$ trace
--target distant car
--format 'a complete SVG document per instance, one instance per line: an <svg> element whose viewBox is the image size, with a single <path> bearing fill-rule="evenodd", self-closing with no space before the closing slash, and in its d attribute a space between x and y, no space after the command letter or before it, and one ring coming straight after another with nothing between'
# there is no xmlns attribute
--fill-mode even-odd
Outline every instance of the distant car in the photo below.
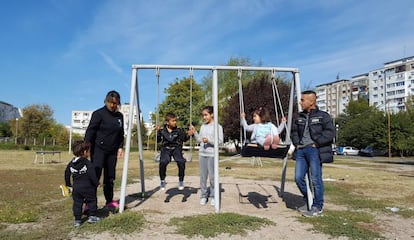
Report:
<svg viewBox="0 0 414 240"><path fill-rule="evenodd" d="M354 147L348 146L344 146L346 147L341 147L337 148L337 154L340 155L351 155L355 156L358 155L359 151L360 150Z"/></svg>
<svg viewBox="0 0 414 240"><path fill-rule="evenodd" d="M388 151L386 150L377 149L371 146L367 146L359 151L359 155L362 156L374 157L377 156L386 156L388 153Z"/></svg>

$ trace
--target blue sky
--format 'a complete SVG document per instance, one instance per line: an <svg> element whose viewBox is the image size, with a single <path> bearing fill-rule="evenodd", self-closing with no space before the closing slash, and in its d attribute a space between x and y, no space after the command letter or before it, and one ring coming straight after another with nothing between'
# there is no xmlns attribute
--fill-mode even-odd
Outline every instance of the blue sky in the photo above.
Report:
<svg viewBox="0 0 414 240"><path fill-rule="evenodd" d="M379 68L386 62L414 55L414 0L381 1L375 0L317 0L313 1L301 0L292 1L284 0L207 0L203 1L177 0L154 1L134 0L8 0L0 2L0 25L2 32L0 39L0 62L1 100L20 108L33 104L49 104L53 110L56 121L66 125L70 124L71 110L95 110L103 105L103 98L108 91L114 89L121 93L122 102L128 102L130 97L131 65L137 64L225 65L231 57L249 58L254 65L261 62L263 66L271 66L300 68L301 86L311 86L334 81L338 73L341 79L349 79L353 76ZM154 72L143 74L140 80L140 101L145 119L156 104L156 89ZM177 77L181 78L188 75L188 71L161 72L162 90ZM207 73L197 73L198 80Z"/></svg>

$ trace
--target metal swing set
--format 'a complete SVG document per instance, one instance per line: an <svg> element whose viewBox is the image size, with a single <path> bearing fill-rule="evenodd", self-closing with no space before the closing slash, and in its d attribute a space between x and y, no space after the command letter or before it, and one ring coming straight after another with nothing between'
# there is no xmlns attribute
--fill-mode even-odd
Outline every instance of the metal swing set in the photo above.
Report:
<svg viewBox="0 0 414 240"><path fill-rule="evenodd" d="M301 94L299 72L298 68L266 67L238 66L218 66L196 65L132 65L132 71L130 95L130 113L136 112L138 116L141 115L140 103L139 99L138 72L155 68L159 87L159 75L161 69L180 70L190 70L190 76L192 76L194 70L206 70L212 72L212 105L214 109L213 115L217 117L214 122L214 141L218 143L218 71L238 71L239 81L239 88L241 91L241 71L264 71L271 72L273 78L276 72L293 73L291 85L288 113L286 137L285 143L290 145L290 131L292 124L294 97L296 94L299 111L301 108L299 104ZM133 119L133 114L129 114L127 133L123 166L123 170L121 187L119 213L124 212L128 169L131 142ZM143 147L141 123L142 119L137 116L136 120L138 144L141 185L141 191L142 197L145 197L145 187L144 166ZM219 147L216 143L214 146L214 164L215 208L215 212L220 213L220 190L219 185L220 181L219 176ZM283 159L280 194L283 198L285 184L287 163L288 154L285 154L278 157ZM308 206L312 205L312 193L309 186L309 178L307 175L306 180L308 188ZM159 101L159 96L157 91L157 101ZM241 98L241 103L244 103ZM190 101L190 106L192 105Z"/></svg>

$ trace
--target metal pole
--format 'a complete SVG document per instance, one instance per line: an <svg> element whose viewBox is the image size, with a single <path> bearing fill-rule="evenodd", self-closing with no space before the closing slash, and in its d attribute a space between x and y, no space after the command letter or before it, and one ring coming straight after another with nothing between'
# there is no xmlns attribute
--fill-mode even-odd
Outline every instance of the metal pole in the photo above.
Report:
<svg viewBox="0 0 414 240"><path fill-rule="evenodd" d="M221 70L232 70L236 71L240 69L250 71L267 71L286 72L290 72L295 73L300 71L296 68L292 68L272 67L264 67L242 66L218 66L196 65L132 65L133 70L134 69L185 69L183 70L192 68L194 70L214 70L212 69Z"/></svg>
<svg viewBox="0 0 414 240"><path fill-rule="evenodd" d="M145 196L145 186L144 169L144 165L142 141L142 131L141 126L142 116L140 106L139 98L138 81L138 75L137 73L136 80L135 93L136 99L135 99L137 104L135 109L137 113L137 131L138 139L139 159L140 167L141 187L141 197L144 198ZM132 114L130 113L130 115L134 115Z"/></svg>
<svg viewBox="0 0 414 240"><path fill-rule="evenodd" d="M291 84L290 100L289 101L288 116L286 131L286 142L290 147L291 141L290 134L292 133L290 132L292 125L293 113L293 109L294 97L295 89L299 88L300 90L299 81L299 73L295 73L294 75L293 73L293 78ZM281 184L280 191L280 195L283 199L285 184L286 179L287 161L288 155L286 155L283 160L282 171Z"/></svg>
<svg viewBox="0 0 414 240"><path fill-rule="evenodd" d="M19 119L17 117L16 120L16 132L15 141L15 145L17 145L18 131L18 123Z"/></svg>
<svg viewBox="0 0 414 240"><path fill-rule="evenodd" d="M388 157L390 158L392 157L391 148L391 127L390 116L389 101L387 103L387 113L388 135Z"/></svg>
<svg viewBox="0 0 414 240"><path fill-rule="evenodd" d="M121 214L124 210L125 203L126 187L127 182L128 166L130 150L131 140L132 127L133 115L133 105L134 101L135 87L137 80L137 69L133 69L132 71L131 86L130 97L129 116L127 132L126 147L125 145L124 159L123 170L121 186L120 201L119 211Z"/></svg>
<svg viewBox="0 0 414 240"><path fill-rule="evenodd" d="M215 212L218 213L220 212L220 198L219 193L220 195L219 166L219 150L218 123L218 89L218 74L217 69L213 69L212 95L213 105L214 111L213 109L214 119L214 143L215 141L214 148L214 182L215 192L214 196L215 200Z"/></svg>

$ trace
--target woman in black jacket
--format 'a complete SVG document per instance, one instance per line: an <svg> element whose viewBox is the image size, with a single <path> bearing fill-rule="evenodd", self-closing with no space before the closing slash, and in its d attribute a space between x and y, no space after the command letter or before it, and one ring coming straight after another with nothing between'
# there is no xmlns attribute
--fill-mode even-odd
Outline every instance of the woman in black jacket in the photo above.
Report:
<svg viewBox="0 0 414 240"><path fill-rule="evenodd" d="M85 134L84 142L90 142L92 146L91 151L91 160L96 171L97 178L100 179L103 170L104 171L103 182L103 189L106 202L105 207L111 209L118 208L119 206L118 202L113 200L114 194L113 192L116 168L117 159L123 157L124 129L124 122L122 113L118 111L120 106L120 94L113 90L108 92L104 100L105 106L93 112L90 122Z"/></svg>

